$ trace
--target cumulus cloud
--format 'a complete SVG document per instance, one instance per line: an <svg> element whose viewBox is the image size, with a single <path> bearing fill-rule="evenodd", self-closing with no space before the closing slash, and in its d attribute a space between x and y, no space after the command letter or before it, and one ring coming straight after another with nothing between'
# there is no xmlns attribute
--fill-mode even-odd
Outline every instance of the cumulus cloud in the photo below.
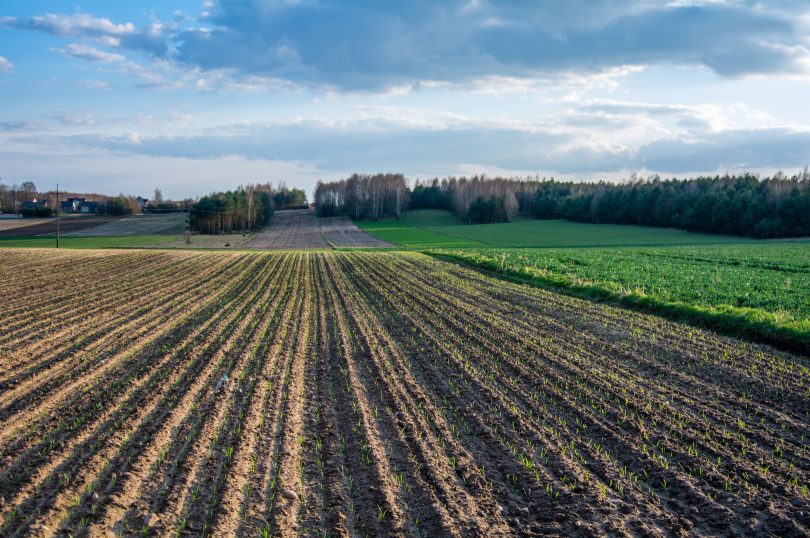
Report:
<svg viewBox="0 0 810 538"><path fill-rule="evenodd" d="M800 167L806 165L810 152L810 132L779 128L769 129L731 130L713 134L702 140L691 142L676 139L652 141L639 148L636 162L648 169L681 172L692 170L704 170Z"/></svg>
<svg viewBox="0 0 810 538"><path fill-rule="evenodd" d="M806 21L810 6L787 8L782 3L697 1L661 3L650 0L541 2L530 0L508 2L456 0L445 2L422 0L399 2L320 0L209 0L198 18L176 15L167 24L156 21L144 28L83 14L63 15L50 14L26 19L0 17L0 26L40 31L67 37L93 39L107 46L144 51L183 68L204 71L227 71L234 80L245 77L285 80L296 85L343 90L406 91L423 83L465 84L473 81L547 78L549 73L574 73L585 76L633 66L668 64L706 66L722 76L735 77L757 74L807 74L810 67Z"/></svg>
<svg viewBox="0 0 810 538"><path fill-rule="evenodd" d="M704 132L698 137L662 136L635 144L620 143L605 136L581 137L576 130L557 123L529 125L511 125L494 122L482 122L447 116L440 121L396 123L371 117L351 120L306 120L217 126L187 134L177 133L166 135L125 132L118 134L90 133L36 138L49 144L72 144L91 149L153 157L193 159L215 159L233 156L253 160L309 162L323 170L396 170L411 174L425 171L436 174L452 174L461 164L481 162L492 169L550 172L556 175L575 174L586 176L641 169L666 173L687 173L728 169L798 168L805 164L810 153L810 132L785 128L743 129ZM16 142L32 141L18 135Z"/></svg>
<svg viewBox="0 0 810 538"><path fill-rule="evenodd" d="M88 14L79 13L72 15L65 15L47 14L43 16L35 16L29 19L19 19L12 17L0 17L0 24L6 27L13 28L37 30L58 35L70 37L89 36L122 36L134 34L136 30L132 23L117 24L105 18L95 18Z"/></svg>
<svg viewBox="0 0 810 538"><path fill-rule="evenodd" d="M52 185L57 182L75 191L84 192L132 193L147 196L158 185L166 197L181 199L191 196L201 196L212 192L235 188L247 182L259 182L283 178L291 184L302 187L311 192L317 180L325 176L323 172L306 163L257 160L250 160L238 157L230 157L219 159L191 159L103 153L97 154L61 154L50 151L27 153L6 153L0 146L0 157L4 164L4 175L17 182L33 177L37 177L37 183ZM340 177L347 172L330 172L329 176ZM234 169L241 172L237 175L233 174Z"/></svg>
<svg viewBox="0 0 810 538"><path fill-rule="evenodd" d="M663 5L653 2L584 2L462 2L438 3L426 0L394 4L375 2L279 2L220 0L209 7L211 28L180 31L177 60L204 68L231 68L239 72L288 78L306 83L353 89L399 86L424 80L456 82L491 76L532 78L541 73L564 71L595 72L630 65L675 64L704 65L725 76L804 71L810 53L805 46L804 31L792 16L755 4L694 2Z"/></svg>
<svg viewBox="0 0 810 538"><path fill-rule="evenodd" d="M0 56L0 72L4 71L8 72L13 70L14 66L12 62L6 58L2 56Z"/></svg>
<svg viewBox="0 0 810 538"><path fill-rule="evenodd" d="M43 128L41 127L43 126L35 122L23 121L0 121L0 131L21 132L34 130Z"/></svg>
<svg viewBox="0 0 810 538"><path fill-rule="evenodd" d="M146 51L157 56L164 56L168 50L163 31L163 26L159 23L154 23L144 28L136 28L132 22L117 23L105 18L98 18L82 12L70 15L50 14L23 19L12 17L0 17L0 27L16 29L37 31L64 37L93 39L107 46L119 46L123 48Z"/></svg>
<svg viewBox="0 0 810 538"><path fill-rule="evenodd" d="M90 79L78 80L78 84L85 89L100 90L108 91L111 87L110 83L100 80Z"/></svg>
<svg viewBox="0 0 810 538"><path fill-rule="evenodd" d="M109 63L122 62L126 60L124 56L120 54L102 51L86 45L78 44L71 44L66 47L54 49L66 56L73 58L89 61L103 63Z"/></svg>
<svg viewBox="0 0 810 538"><path fill-rule="evenodd" d="M668 121L674 121L675 125L698 132L708 129L718 131L745 128L760 128L773 127L777 125L775 119L768 114L750 107L742 103L729 103L724 105L710 104L691 105L633 102L605 99L596 99L585 101L576 108L587 116L592 115L639 122L640 118L646 117L656 122L664 123Z"/></svg>

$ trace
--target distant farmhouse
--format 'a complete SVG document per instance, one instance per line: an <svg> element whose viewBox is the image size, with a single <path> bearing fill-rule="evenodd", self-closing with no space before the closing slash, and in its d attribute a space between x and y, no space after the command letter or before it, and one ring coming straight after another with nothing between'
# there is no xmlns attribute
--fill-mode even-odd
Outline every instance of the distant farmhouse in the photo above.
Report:
<svg viewBox="0 0 810 538"><path fill-rule="evenodd" d="M84 198L68 198L66 201L61 202L61 213L70 213L93 214L99 213L102 209L101 204L94 202L89 202Z"/></svg>
<svg viewBox="0 0 810 538"><path fill-rule="evenodd" d="M29 201L22 201L20 204L20 211L35 210L41 208L45 208L49 207L49 201L46 199L37 200L39 199L35 198Z"/></svg>

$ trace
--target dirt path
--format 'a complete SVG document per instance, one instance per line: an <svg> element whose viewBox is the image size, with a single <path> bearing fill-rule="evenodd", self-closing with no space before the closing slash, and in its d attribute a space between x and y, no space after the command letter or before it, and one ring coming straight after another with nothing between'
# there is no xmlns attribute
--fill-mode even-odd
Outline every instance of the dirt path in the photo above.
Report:
<svg viewBox="0 0 810 538"><path fill-rule="evenodd" d="M809 366L806 359L637 313L506 282L417 254L366 252L229 253L77 251L51 253L10 249L0 270L0 289L11 298L42 289L30 306L14 299L0 308L0 448L0 536L102 535L289 536L656 536L753 535L806 536L810 531ZM69 302L83 300L81 317L59 292L67 286ZM304 221L315 217L298 212L289 219Z"/></svg>
<svg viewBox="0 0 810 538"><path fill-rule="evenodd" d="M294 250L322 249L350 247L382 248L394 246L369 235L361 230L347 217L316 218L314 210L284 210L275 212L272 223L254 238L239 247L246 249Z"/></svg>
<svg viewBox="0 0 810 538"><path fill-rule="evenodd" d="M395 246L391 244L374 237L359 229L349 217L329 217L319 219L320 228L326 240L335 247L391 248Z"/></svg>
<svg viewBox="0 0 810 538"><path fill-rule="evenodd" d="M271 224L250 241L243 244L240 248L253 249L285 250L296 249L326 249L330 248L319 228L317 219L314 210L283 210L275 212Z"/></svg>

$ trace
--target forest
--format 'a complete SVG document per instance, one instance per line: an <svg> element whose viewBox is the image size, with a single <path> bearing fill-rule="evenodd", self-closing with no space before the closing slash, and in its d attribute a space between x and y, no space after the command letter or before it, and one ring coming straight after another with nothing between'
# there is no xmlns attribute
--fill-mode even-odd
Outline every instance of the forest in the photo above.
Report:
<svg viewBox="0 0 810 538"><path fill-rule="evenodd" d="M451 210L461 219L470 223L510 222L518 213L540 219L566 219L580 222L626 224L675 228L698 232L748 236L761 238L810 236L810 174L806 169L802 173L788 177L781 173L762 179L752 173L687 179L662 179L658 176L621 183L544 180L492 179L483 177L434 179L426 182L417 181L409 197L409 209L431 208Z"/></svg>
<svg viewBox="0 0 810 538"><path fill-rule="evenodd" d="M269 183L254 185L250 184L232 191L214 193L202 197L191 206L189 220L191 229L206 234L227 234L260 229L269 223L273 213L273 201L274 189Z"/></svg>
<svg viewBox="0 0 810 538"><path fill-rule="evenodd" d="M308 207L307 205L306 194L304 190L297 188L288 188L282 183L273 191L272 198L274 208L279 210L296 209L304 209Z"/></svg>
<svg viewBox="0 0 810 538"><path fill-rule="evenodd" d="M271 183L242 185L235 190L209 194L196 201L190 208L190 225L193 230L207 234L220 234L239 233L261 229L269 223L275 210L308 208L305 191L298 188L288 188L283 182L274 187Z"/></svg>
<svg viewBox="0 0 810 538"><path fill-rule="evenodd" d="M406 207L409 189L406 180L402 174L384 174L364 175L354 174L349 178L334 182L318 182L315 192L316 213L320 216L332 216L347 215L354 219L370 219L374 220L384 217L399 217L401 213Z"/></svg>

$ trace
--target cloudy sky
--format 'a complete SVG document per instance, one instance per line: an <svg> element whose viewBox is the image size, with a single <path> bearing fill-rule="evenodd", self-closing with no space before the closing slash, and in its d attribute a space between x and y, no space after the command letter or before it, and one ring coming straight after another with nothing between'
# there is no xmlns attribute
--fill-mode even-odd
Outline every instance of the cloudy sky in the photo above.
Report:
<svg viewBox="0 0 810 538"><path fill-rule="evenodd" d="M687 176L709 172L797 170L810 162L810 2L789 1L517 0L410 0L406 2L330 0L195 0L111 2L107 0L4 0L0 6L0 177L5 184L32 180L43 190L56 183L75 191L145 194L160 186L167 196L195 196L249 182L282 180L311 190L318 179L336 179L352 172L400 171L413 178L475 173L550 176L579 179L625 178L633 173Z"/></svg>

